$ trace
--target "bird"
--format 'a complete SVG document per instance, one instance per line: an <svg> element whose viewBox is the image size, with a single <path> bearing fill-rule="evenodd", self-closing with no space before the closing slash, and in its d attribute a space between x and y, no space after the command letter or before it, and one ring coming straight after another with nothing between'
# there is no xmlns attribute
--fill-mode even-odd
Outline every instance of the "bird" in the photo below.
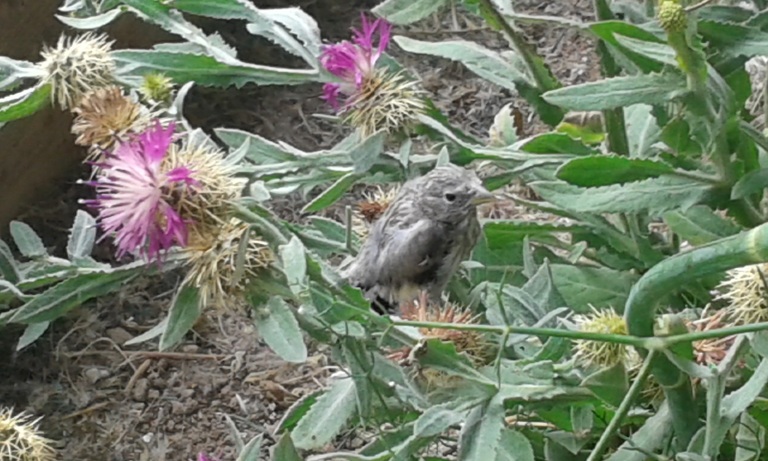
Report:
<svg viewBox="0 0 768 461"><path fill-rule="evenodd" d="M477 213L477 205L496 200L495 196L485 188L474 171L451 164L436 167L424 175L405 182L382 216L375 221L359 252L342 274L352 286L359 288L371 303L373 310L381 314L398 312L401 303L414 301L426 294L427 299L439 302L445 287L462 261L468 259L482 232Z"/></svg>

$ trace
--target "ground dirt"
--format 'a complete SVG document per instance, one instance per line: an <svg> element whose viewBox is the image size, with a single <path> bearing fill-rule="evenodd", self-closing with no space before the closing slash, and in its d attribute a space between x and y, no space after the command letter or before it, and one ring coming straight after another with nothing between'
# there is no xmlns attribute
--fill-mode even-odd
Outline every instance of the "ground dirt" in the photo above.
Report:
<svg viewBox="0 0 768 461"><path fill-rule="evenodd" d="M163 280L143 279L117 294L87 305L55 324L45 336L19 353L12 352L22 329L4 329L0 342L0 356L12 359L0 361L0 403L43 417L42 426L47 436L56 441L62 460L95 461L185 461L195 459L198 452L205 451L227 461L236 459L226 417L231 418L246 439L263 432L265 454L274 441L270 430L296 399L323 386L336 370L320 346L312 345L309 362L299 365L282 362L260 341L250 318L236 308L208 311L181 345L169 353L158 353L156 340L128 347L126 341L151 329L164 317L177 276L171 273ZM330 112L320 99L321 86L281 87L217 90L194 88L186 112L191 123L208 129L221 126L247 130L309 150L325 148L340 140L349 131L312 114ZM523 135L531 135L543 129L527 105L508 91L489 84L455 63L406 54L396 49L392 54L421 77L428 94L453 122L484 140L496 113L509 102L524 116ZM572 32L539 26L523 28L527 37L565 83L572 84L598 78L599 71L591 40ZM478 18L448 10L399 32L422 40L462 39L475 40L495 49L505 49L507 43L496 33L484 27ZM74 185L54 200L40 204L21 218L43 232L48 245L61 251L82 189ZM317 19L327 40L347 38L349 26L358 23L359 14L376 3L309 0L300 5ZM220 31L223 37L236 45L242 57L255 63L280 63L286 58L246 33L242 24L205 22L203 28ZM591 2L584 0L540 1L526 0L513 2L519 12L550 15L585 21L592 20ZM275 203L283 217L300 219L292 213L301 198L289 197ZM332 448L355 448L364 442L357 434L346 434ZM523 207L511 206L505 212L506 217L532 216ZM273 5L257 2L261 6L287 6L275 0ZM97 256L108 257L107 247Z"/></svg>

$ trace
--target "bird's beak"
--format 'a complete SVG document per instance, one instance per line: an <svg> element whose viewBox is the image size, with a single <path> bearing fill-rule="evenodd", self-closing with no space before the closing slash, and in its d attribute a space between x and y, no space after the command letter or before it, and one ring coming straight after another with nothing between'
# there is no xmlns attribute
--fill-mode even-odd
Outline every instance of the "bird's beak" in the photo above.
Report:
<svg viewBox="0 0 768 461"><path fill-rule="evenodd" d="M496 196L484 188L480 187L476 189L474 196L470 201L473 205L478 205L491 202L498 200Z"/></svg>

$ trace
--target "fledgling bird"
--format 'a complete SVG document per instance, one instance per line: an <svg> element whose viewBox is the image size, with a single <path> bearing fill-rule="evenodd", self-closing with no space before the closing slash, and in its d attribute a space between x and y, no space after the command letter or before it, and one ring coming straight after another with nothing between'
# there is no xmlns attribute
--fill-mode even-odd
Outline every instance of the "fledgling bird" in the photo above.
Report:
<svg viewBox="0 0 768 461"><path fill-rule="evenodd" d="M374 224L358 255L343 274L353 286L360 288L379 313L394 311L401 303L411 301L426 293L432 300L439 301L442 292L461 262L469 257L481 234L481 228L477 215L477 205L495 200L495 196L487 190L473 171L450 164L437 167L425 175L406 182L384 213Z"/></svg>

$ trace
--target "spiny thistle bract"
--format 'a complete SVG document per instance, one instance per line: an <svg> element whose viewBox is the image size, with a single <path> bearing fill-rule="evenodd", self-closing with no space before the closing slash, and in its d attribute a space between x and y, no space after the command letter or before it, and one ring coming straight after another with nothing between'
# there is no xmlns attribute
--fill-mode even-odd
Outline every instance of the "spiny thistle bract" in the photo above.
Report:
<svg viewBox="0 0 768 461"><path fill-rule="evenodd" d="M576 362L587 366L610 367L622 363L626 366L631 365L634 360L634 350L623 344L585 339L578 339L573 342ZM621 335L627 335L628 331L625 320L612 309L599 310L592 307L592 314L575 315L574 319L581 332Z"/></svg>
<svg viewBox="0 0 768 461"><path fill-rule="evenodd" d="M359 129L364 137L380 130L390 132L406 127L426 107L416 82L410 80L402 73L394 73L385 69L376 69L377 62L389 44L391 25L380 18L370 22L363 14L361 30L353 29L354 35L353 42L345 41L324 47L319 61L328 72L339 78L341 82L325 83L324 88L324 99L343 116L346 122ZM377 32L379 37L378 46L374 46L374 36Z"/></svg>
<svg viewBox="0 0 768 461"><path fill-rule="evenodd" d="M30 416L23 413L14 415L13 410L9 408L0 409L0 460L5 461L53 461L56 453L50 445L51 441L42 436L38 429L39 419L33 420Z"/></svg>
<svg viewBox="0 0 768 461"><path fill-rule="evenodd" d="M113 42L109 40L107 36L102 34L87 33L73 38L61 36L54 48L45 47L41 54L43 61L38 64L45 74L43 81L51 85L51 93L53 101L63 109L74 108L86 94L97 88L106 86L113 82L116 65L110 53Z"/></svg>
<svg viewBox="0 0 768 461"><path fill-rule="evenodd" d="M661 26L666 32L670 33L681 32L685 30L687 26L687 17L683 6L676 0L662 0L659 6L658 15L658 19Z"/></svg>
<svg viewBox="0 0 768 461"><path fill-rule="evenodd" d="M725 309L726 316L732 324L737 325L749 324L768 321L768 304L766 300L766 275L768 275L768 264L764 263L732 269L727 272L727 278L717 286L720 293L715 299L727 302Z"/></svg>
<svg viewBox="0 0 768 461"><path fill-rule="evenodd" d="M221 226L210 226L200 229L192 227L187 247L183 251L182 255L186 262L187 272L185 283L197 287L206 305L213 303L221 305L229 298L236 298L242 294L250 280L257 275L256 271L266 266L273 260L273 256L266 243L253 235L247 235L248 225L234 219ZM242 251L242 273L238 274L238 260ZM247 246L241 250L243 236L247 238Z"/></svg>
<svg viewBox="0 0 768 461"><path fill-rule="evenodd" d="M91 157L98 157L103 151L111 148L116 141L127 141L129 133L141 132L148 127L151 119L151 114L145 107L124 94L123 90L115 85L96 89L86 94L73 111L76 115L72 128L72 133L77 135L76 144L87 147L92 147Z"/></svg>
<svg viewBox="0 0 768 461"><path fill-rule="evenodd" d="M160 73L149 73L144 76L142 82L138 89L139 92L144 99L149 102L164 104L166 105L170 103L173 95L173 83L172 79Z"/></svg>

